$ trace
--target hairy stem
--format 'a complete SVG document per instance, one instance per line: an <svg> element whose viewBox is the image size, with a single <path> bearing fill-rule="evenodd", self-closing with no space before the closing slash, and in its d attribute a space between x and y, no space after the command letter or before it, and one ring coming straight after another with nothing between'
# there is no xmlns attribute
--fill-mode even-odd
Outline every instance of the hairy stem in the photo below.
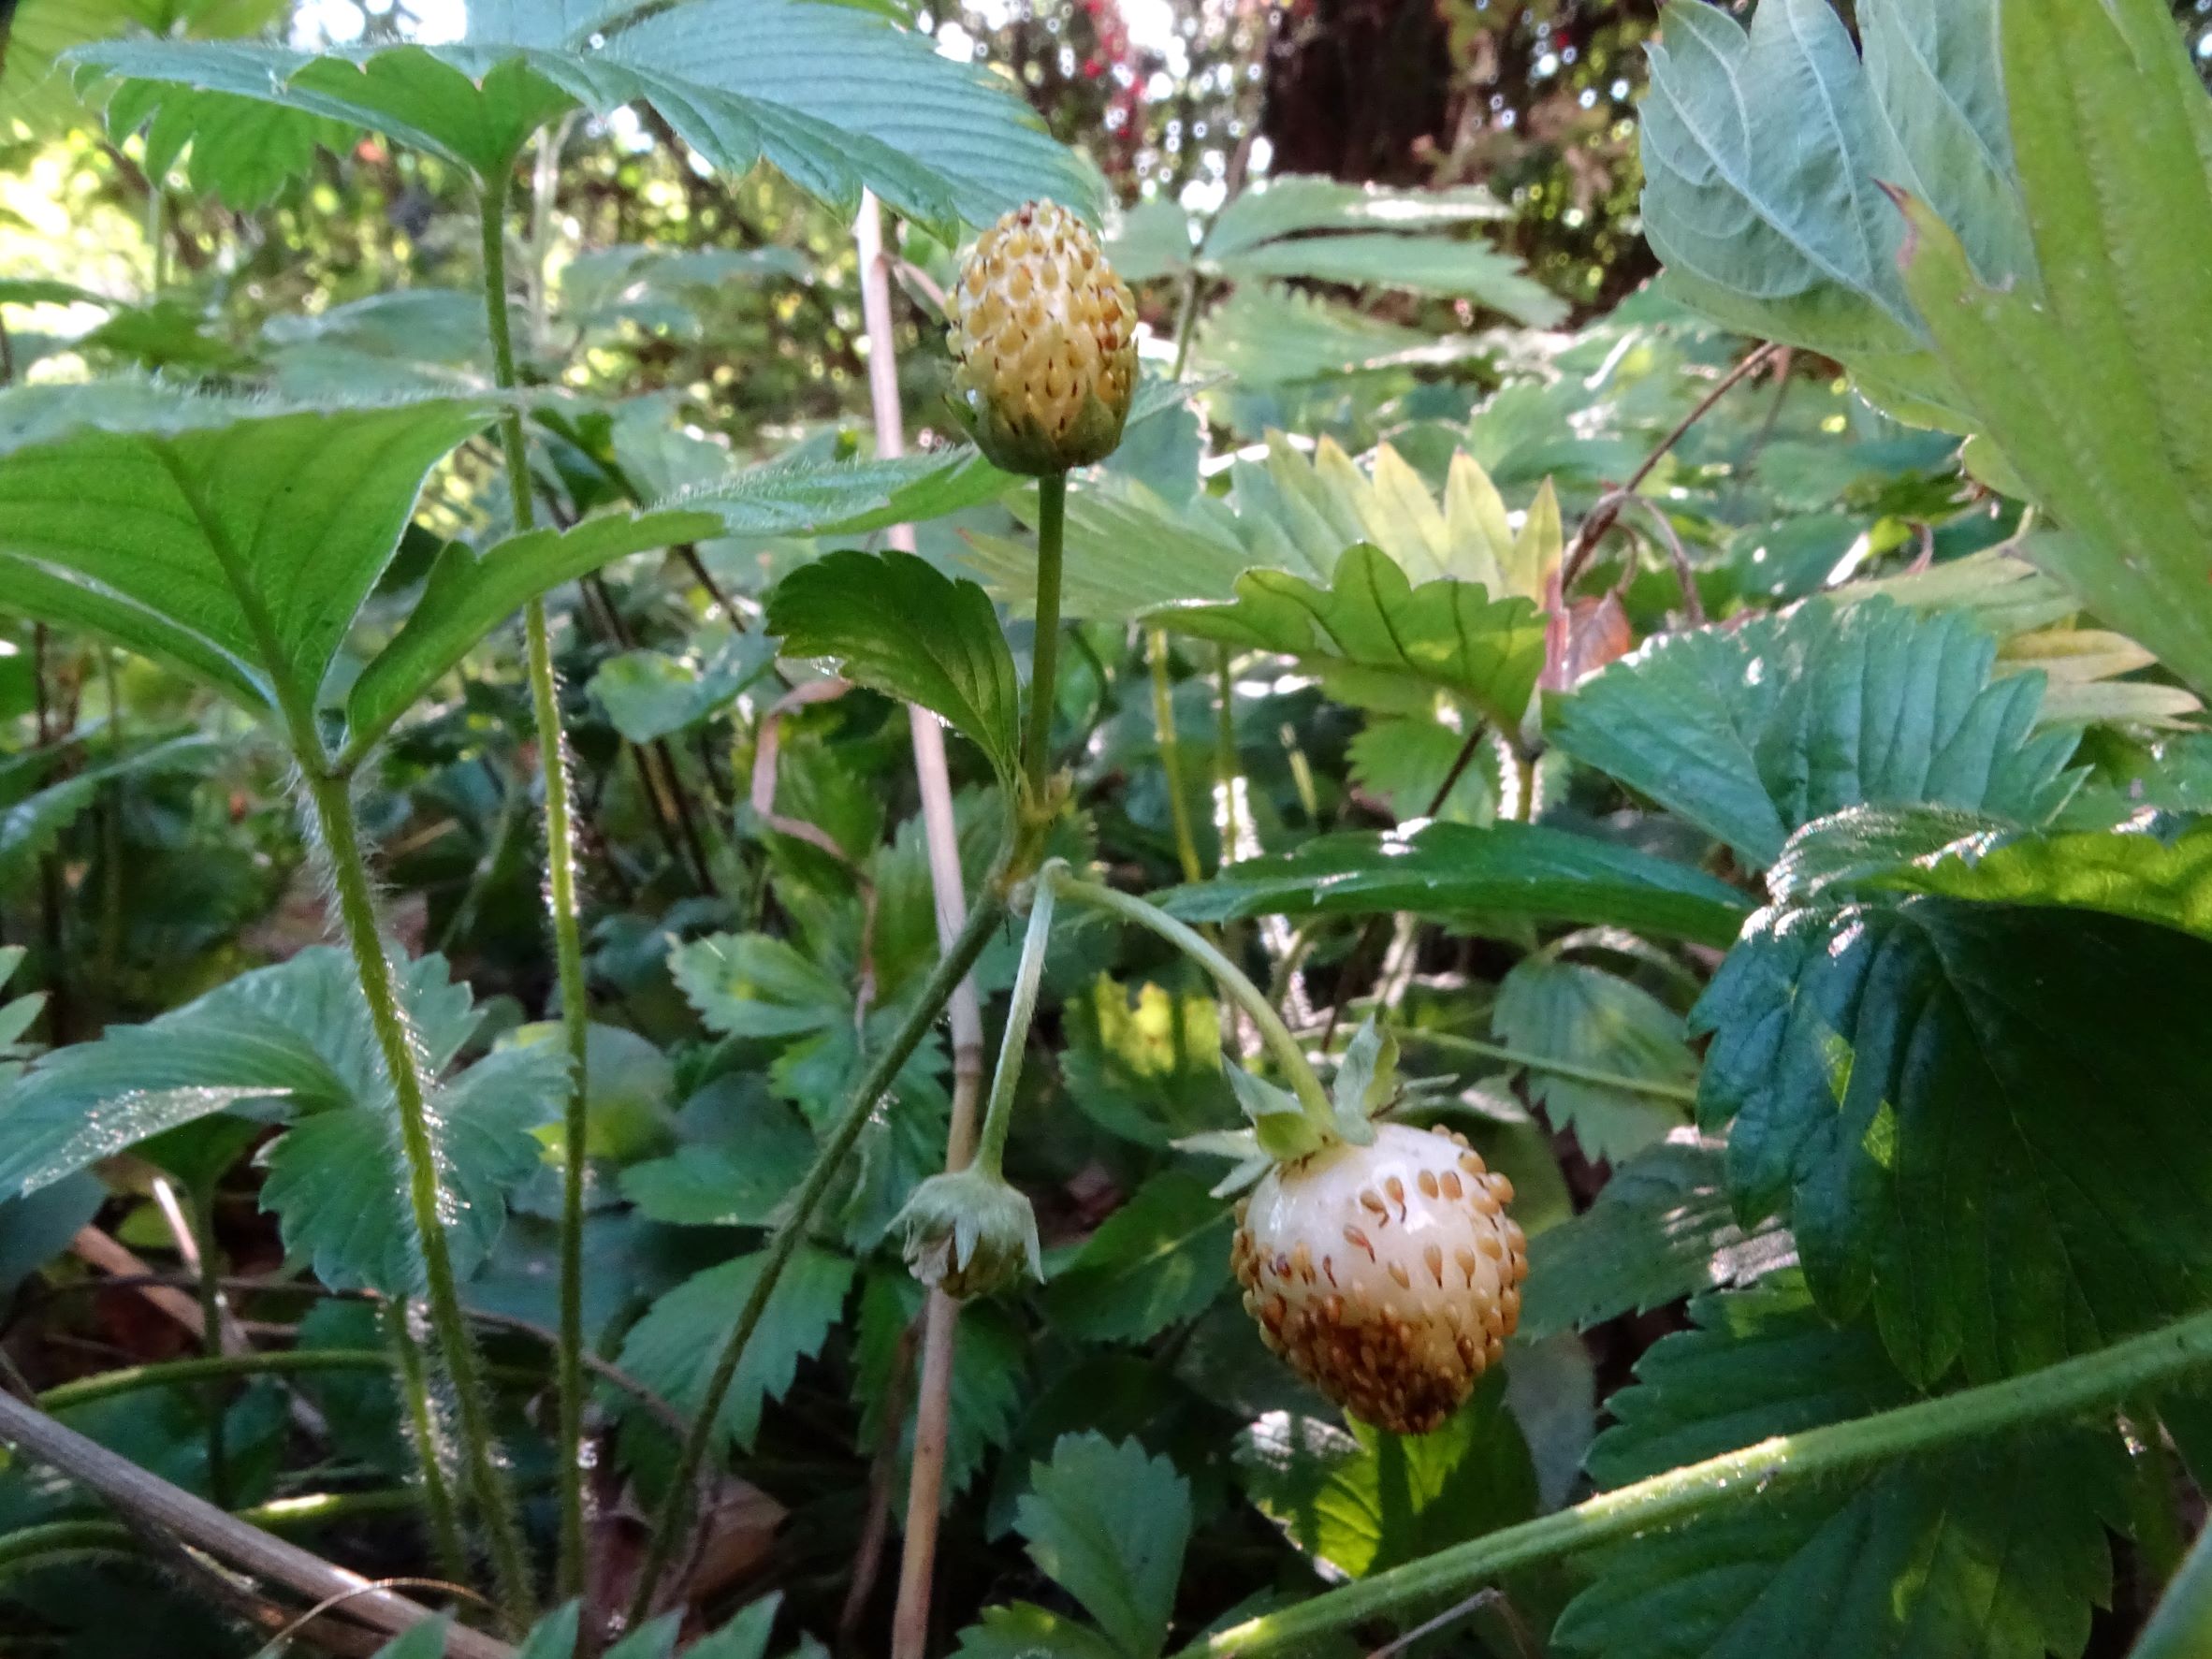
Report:
<svg viewBox="0 0 2212 1659"><path fill-rule="evenodd" d="M142 1469L5 1391L0 1391L0 1440L17 1448L24 1456L53 1468L156 1534L186 1542L264 1579L314 1598L343 1596L348 1618L393 1636L435 1617L431 1610L280 1539ZM512 1649L483 1633L457 1626L446 1634L445 1652L453 1659L512 1659Z"/></svg>
<svg viewBox="0 0 2212 1659"><path fill-rule="evenodd" d="M1217 1633L1183 1650L1174 1659L1215 1659L1306 1652L1326 1633L1457 1594L1511 1570L1778 1494L1817 1478L1928 1448L2110 1404L2140 1390L2212 1364L2212 1313L2201 1313L2154 1332L2039 1371L1840 1423L1779 1436L1600 1494L1570 1508L1493 1533Z"/></svg>
<svg viewBox="0 0 2212 1659"><path fill-rule="evenodd" d="M556 1584L561 1597L580 1595L585 1579L582 1450L585 1390L583 1362L582 1245L588 1134L586 1081L589 1014L577 904L575 845L568 757L545 604L533 595L525 609L528 675L544 784L546 885L569 1080L562 1118L563 1175L560 1259L557 1387L560 1542ZM483 281L497 385L510 392L517 386L508 306L504 234L507 182L503 174L485 186L482 204ZM503 409L500 428L517 531L528 531L535 522L526 435L518 408Z"/></svg>
<svg viewBox="0 0 2212 1659"><path fill-rule="evenodd" d="M211 1178L194 1190L190 1231L205 1354L213 1359L223 1358L225 1316L214 1228L215 1183ZM207 1439L210 1492L219 1506L229 1507L232 1501L226 1423L228 1392L219 1379L211 1379L206 1390Z"/></svg>
<svg viewBox="0 0 2212 1659"><path fill-rule="evenodd" d="M952 947L940 958L906 1017L854 1089L792 1202L791 1211L769 1241L762 1269L720 1353L659 1508L628 1616L633 1628L653 1612L658 1591L690 1516L696 1481L712 1440L720 1409L774 1289L806 1235L812 1218L883 1094L948 1005L955 988L978 958L1004 913L1005 899L995 880L980 894Z"/></svg>
<svg viewBox="0 0 2212 1659"><path fill-rule="evenodd" d="M1033 805L1042 805L1051 778L1050 738L1055 700L1057 639L1060 620L1061 579L1067 483L1065 473L1046 474L1039 479L1038 569L1033 658L1024 755L1026 785Z"/></svg>
<svg viewBox="0 0 2212 1659"><path fill-rule="evenodd" d="M519 1625L527 1625L532 1609L531 1577L518 1515L496 1444L481 1367L468 1330L444 1230L438 1165L416 1047L379 933L361 841L346 779L321 775L309 779L312 799L328 859L344 931L395 1099L408 1174L407 1199L419 1240L429 1314L454 1390L463 1459L472 1496L488 1535L503 1608Z"/></svg>
<svg viewBox="0 0 2212 1659"><path fill-rule="evenodd" d="M438 1448L443 1436L420 1345L410 1326L409 1302L396 1299L386 1305L383 1317L391 1362L422 1478L424 1512L432 1550L441 1570L461 1581L468 1577L469 1556L444 1461Z"/></svg>
<svg viewBox="0 0 2212 1659"><path fill-rule="evenodd" d="M1169 641L1163 629L1147 630L1146 649L1160 763L1169 797L1171 818L1179 866L1186 882L1195 883L1204 879L1185 790L1179 737L1174 723Z"/></svg>
<svg viewBox="0 0 2212 1659"><path fill-rule="evenodd" d="M1055 864L1040 874L1040 890L1049 883L1061 897L1083 903L1134 923L1171 943L1207 969L1238 1008L1250 1018L1311 1118L1319 1127L1334 1135L1334 1112L1328 1096L1297 1041L1264 993L1219 950L1192 928L1142 899L1074 876L1064 865Z"/></svg>

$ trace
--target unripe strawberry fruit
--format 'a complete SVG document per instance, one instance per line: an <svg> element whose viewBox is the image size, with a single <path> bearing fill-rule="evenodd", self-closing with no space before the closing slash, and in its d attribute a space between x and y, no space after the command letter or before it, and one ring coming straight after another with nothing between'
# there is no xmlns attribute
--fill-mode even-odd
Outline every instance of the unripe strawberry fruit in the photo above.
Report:
<svg viewBox="0 0 2212 1659"><path fill-rule="evenodd" d="M1513 1188L1455 1133L1384 1124L1367 1147L1340 1142L1273 1169L1259 1182L1240 1214L1231 1263L1267 1345L1320 1390L1357 1417L1397 1433L1433 1431L1464 1401L1517 1325L1527 1262L1523 1231L1504 1211Z"/></svg>
<svg viewBox="0 0 2212 1659"><path fill-rule="evenodd" d="M1055 203L1035 200L1008 213L980 239L965 262L950 305L956 399L980 448L997 466L1039 476L1101 459L1118 445L1137 378L1136 306L1128 286L1110 269L1086 226Z"/></svg>

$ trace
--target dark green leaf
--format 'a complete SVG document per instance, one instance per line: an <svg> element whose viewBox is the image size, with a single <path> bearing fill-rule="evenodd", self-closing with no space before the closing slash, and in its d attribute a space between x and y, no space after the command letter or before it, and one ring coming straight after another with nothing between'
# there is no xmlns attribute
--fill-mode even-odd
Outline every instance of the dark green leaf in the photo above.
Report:
<svg viewBox="0 0 2212 1659"><path fill-rule="evenodd" d="M1500 982L1491 1016L1497 1041L1514 1051L1681 1091L1685 1100L1697 1067L1683 1040L1681 1018L1637 985L1591 966L1534 954L1516 965ZM1571 1128L1586 1157L1613 1164L1652 1144L1686 1120L1685 1109L1666 1094L1613 1085L1530 1067L1525 1085L1555 1130Z"/></svg>
<svg viewBox="0 0 2212 1659"><path fill-rule="evenodd" d="M671 952L669 963L672 977L711 1029L741 1038L787 1036L820 1030L843 1019L849 1024L852 995L843 982L787 942L764 934L721 934L692 941Z"/></svg>
<svg viewBox="0 0 2212 1659"><path fill-rule="evenodd" d="M758 633L714 633L704 630L695 639L695 661L650 649L627 650L604 661L593 677L589 690L618 731L633 744L646 744L685 729L718 713L769 667L773 648Z"/></svg>
<svg viewBox="0 0 2212 1659"><path fill-rule="evenodd" d="M1029 1338L1020 1324L1000 1306L982 1301L963 1307L954 1348L941 1497L948 1507L967 1490L993 1450L1006 1444L1015 1426L1028 1368ZM863 1406L860 1444L882 1445L883 1410L898 1361L901 1340L910 1333L919 1340L924 1288L902 1268L868 1276L860 1313L853 1393ZM904 1390L905 1415L895 1461L903 1477L911 1461L916 1405L912 1389Z"/></svg>
<svg viewBox="0 0 2212 1659"><path fill-rule="evenodd" d="M1531 1517L1536 1506L1535 1473L1525 1440L1506 1404L1505 1375L1492 1371L1466 1404L1431 1434L1397 1436L1351 1419L1349 1431L1319 1419L1272 1411L1239 1436L1235 1454L1239 1473L1253 1500L1300 1549L1335 1571L1356 1579Z"/></svg>
<svg viewBox="0 0 2212 1659"><path fill-rule="evenodd" d="M1441 823L1425 826L1410 836L1340 835L1318 837L1292 853L1245 860L1214 881L1173 890L1166 898L1167 909L1189 921L1218 921L1277 913L1369 914L1405 910L1424 915L1512 917L1623 927L1722 946L1733 940L1752 907L1743 895L1697 870L1594 838L1518 822L1500 822L1485 828Z"/></svg>
<svg viewBox="0 0 2212 1659"><path fill-rule="evenodd" d="M1060 1062L1070 1098L1084 1113L1112 1133L1150 1146L1164 1147L1172 1140L1233 1121L1236 1106L1222 1068L1218 1002L1204 991L1174 992L1150 982L1138 987L1134 995L1107 974L1095 979L1087 996L1070 997L1063 1008L1069 1037Z"/></svg>
<svg viewBox="0 0 2212 1659"><path fill-rule="evenodd" d="M2060 807L2072 785L2062 770L2074 740L2062 731L2031 735L2043 680L2032 673L1992 678L1996 643L1955 613L1918 617L1878 599L1839 613L1823 602L1733 630L1706 629L1659 639L1547 705L1547 731L1560 748L1714 834L1754 865L1770 865L1797 826L1850 806L1935 804L1969 808L2032 827Z"/></svg>
<svg viewBox="0 0 2212 1659"><path fill-rule="evenodd" d="M0 394L0 445L10 452L0 476L0 560L9 565L4 603L35 616L107 633L131 648L150 651L273 711L284 695L313 702L363 602L393 554L429 469L488 418L485 405L447 400L301 413L251 414L253 406L130 386L27 387ZM54 604L56 587L71 588L74 604Z"/></svg>
<svg viewBox="0 0 2212 1659"><path fill-rule="evenodd" d="M1493 601L1480 585L1446 578L1414 585L1403 569L1379 548L1362 544L1344 552L1327 589L1288 573L1258 569L1238 578L1235 604L1174 608L1153 619L1171 631L1290 656L1317 676L1333 697L1361 706L1402 714L1431 710L1439 692L1464 701L1499 724L1516 726L1524 713L1543 662L1543 625L1532 604L1520 598Z"/></svg>
<svg viewBox="0 0 2212 1659"><path fill-rule="evenodd" d="M580 1607L572 1602L547 1615L531 1629L517 1654L517 1659L574 1659L580 1622Z"/></svg>
<svg viewBox="0 0 2212 1659"><path fill-rule="evenodd" d="M399 633L363 670L346 700L350 745L357 752L384 733L415 701L501 622L519 610L526 601L621 557L713 534L716 523L704 513L654 512L642 514L618 514L589 519L564 531L544 528L508 538L479 555L458 544L450 544L433 568L421 598Z"/></svg>
<svg viewBox="0 0 2212 1659"><path fill-rule="evenodd" d="M984 1609L981 1623L964 1631L953 1659L1038 1659L1038 1655L1050 1655L1052 1659L1128 1659L1126 1652L1077 1622L1025 1602Z"/></svg>
<svg viewBox="0 0 2212 1659"><path fill-rule="evenodd" d="M1724 1183L1725 1144L1682 1130L1617 1169L1588 1210L1530 1238L1530 1264L1519 1334L1530 1341L1654 1308L1699 1291L1752 1282L1796 1260L1794 1242L1780 1222L1769 1219L1746 1229L1736 1221Z"/></svg>
<svg viewBox="0 0 2212 1659"><path fill-rule="evenodd" d="M851 1260L812 1247L802 1247L779 1278L715 1421L718 1445L751 1448L765 1400L781 1398L793 1380L799 1360L816 1353L839 1316L854 1271ZM756 1281L765 1256L754 1253L704 1271L660 1298L626 1336L618 1361L622 1367L688 1417L699 1410L719 1351Z"/></svg>
<svg viewBox="0 0 2212 1659"><path fill-rule="evenodd" d="M1039 1567L1074 1595L1124 1654L1147 1659L1164 1647L1191 1521L1189 1487L1169 1460L1150 1458L1137 1440L1113 1444L1098 1434L1067 1435L1058 1442L1050 1462L1033 1468L1031 1492L1017 1505L1015 1522Z"/></svg>
<svg viewBox="0 0 2212 1659"><path fill-rule="evenodd" d="M1171 1325L1199 1314L1229 1286L1229 1253L1234 1220L1229 1205L1209 1194L1207 1179L1174 1165L1153 1176L1095 1231L1069 1263L1054 1273L1046 1296L1055 1329L1084 1341L1144 1342Z"/></svg>
<svg viewBox="0 0 2212 1659"><path fill-rule="evenodd" d="M441 1659L446 1650L446 1637L452 1622L447 1615L426 1620L378 1650L374 1659Z"/></svg>
<svg viewBox="0 0 2212 1659"><path fill-rule="evenodd" d="M990 600L975 583L953 581L916 556L895 552L880 555L837 552L793 572L777 589L769 609L769 630L782 637L787 655L835 659L849 678L935 711L982 748L1004 783L1011 785L1019 764L1019 679Z"/></svg>
<svg viewBox="0 0 2212 1659"><path fill-rule="evenodd" d="M2111 1576L2105 1528L2125 1514L2126 1463L2116 1434L2085 1426L1920 1452L1598 1552L1592 1584L1568 1608L1554 1634L1559 1645L1616 1659L1745 1659L1783 1653L1943 1654L1944 1659L2033 1659L2081 1652L2095 1606L2110 1602ZM1638 1383L1612 1397L1617 1424L1598 1439L1591 1472L1608 1488L1757 1442L1905 1404L1913 1395L1870 1332L1829 1327L1808 1303L1801 1286L1786 1275L1752 1289L1702 1298L1694 1307L1699 1329L1662 1340L1638 1366Z"/></svg>
<svg viewBox="0 0 2212 1659"><path fill-rule="evenodd" d="M67 778L0 807L0 893L22 887L32 875L39 858L52 847L58 837L97 799L103 786L128 776L207 771L231 749L228 744L206 735L188 734L134 746L83 767Z"/></svg>
<svg viewBox="0 0 2212 1659"><path fill-rule="evenodd" d="M1764 911L1700 1000L1693 1025L1711 1033L1699 1105L1708 1128L1730 1122L1729 1178L1741 1215L1760 1217L1786 1204L1814 1294L1840 1317L1869 1302L1897 1363L1915 1381L1932 1383L1961 1359L1977 1380L2024 1370L2092 1347L2212 1300L2212 1142L2195 1132L2194 1033L2212 978L2212 946L2182 932L2092 913L1914 897L1895 908Z"/></svg>

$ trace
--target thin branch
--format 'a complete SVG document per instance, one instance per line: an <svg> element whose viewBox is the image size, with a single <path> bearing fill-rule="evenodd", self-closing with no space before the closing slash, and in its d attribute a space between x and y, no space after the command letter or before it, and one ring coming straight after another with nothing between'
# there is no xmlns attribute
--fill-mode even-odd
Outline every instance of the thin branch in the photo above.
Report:
<svg viewBox="0 0 2212 1659"><path fill-rule="evenodd" d="M1655 446L1619 488L1604 499L1582 521L1560 565L1559 587L1563 597L1570 591L1591 552L1619 517L1620 499L1634 495L1665 456L1727 392L1783 349L1771 342L1759 346L1717 381L1705 396Z"/></svg>
<svg viewBox="0 0 2212 1659"><path fill-rule="evenodd" d="M951 1383L958 1303L933 1288L926 1299L901 1573L891 1643L891 1659L920 1659L926 1641L945 1451L949 1434ZM942 731L936 715L910 705L909 710L940 951L952 951L967 904ZM869 382L879 458L895 458L906 450L890 298L890 264L884 249L880 209L872 196L866 196L855 226L869 355ZM955 1079L945 1151L948 1171L965 1168L973 1152L984 1056L980 1002L971 976L962 976L948 1003ZM916 546L911 524L893 526L887 539L894 547L911 553ZM893 1410L894 1430L905 1414Z"/></svg>
<svg viewBox="0 0 2212 1659"><path fill-rule="evenodd" d="M392 1637L439 1616L430 1609L240 1521L166 1481L14 1398L0 1394L0 1438L104 1498L130 1516L265 1579L309 1597L346 1596L353 1620ZM511 1647L474 1630L456 1627L447 1636L447 1653L457 1659L514 1659Z"/></svg>

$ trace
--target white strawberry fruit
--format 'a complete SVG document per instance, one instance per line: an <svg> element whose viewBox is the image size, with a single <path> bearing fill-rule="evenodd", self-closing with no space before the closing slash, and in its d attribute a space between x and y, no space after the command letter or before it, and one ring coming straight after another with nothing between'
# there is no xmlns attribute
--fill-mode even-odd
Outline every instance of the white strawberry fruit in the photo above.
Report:
<svg viewBox="0 0 2212 1659"><path fill-rule="evenodd" d="M1504 1212L1514 1192L1506 1176L1490 1171L1462 1136L1444 1130L1377 1123L1370 1145L1337 1141L1272 1166L1240 1209L1231 1263L1264 1339L1296 1372L1353 1415L1396 1433L1433 1431L1463 1403L1517 1326L1527 1259L1523 1230Z"/></svg>

